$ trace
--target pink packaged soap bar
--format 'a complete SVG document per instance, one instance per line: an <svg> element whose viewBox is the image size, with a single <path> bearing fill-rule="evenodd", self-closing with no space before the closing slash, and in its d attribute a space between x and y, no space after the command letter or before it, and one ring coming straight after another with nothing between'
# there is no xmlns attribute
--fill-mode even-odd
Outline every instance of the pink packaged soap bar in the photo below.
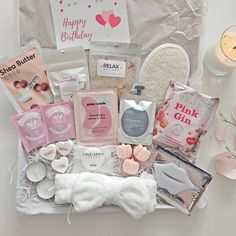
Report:
<svg viewBox="0 0 236 236"><path fill-rule="evenodd" d="M71 101L67 102L47 105L40 106L40 107L44 121L48 131L48 143L52 143L61 140L71 139L75 139L75 133L74 114L73 105Z"/></svg>
<svg viewBox="0 0 236 236"><path fill-rule="evenodd" d="M167 147L189 159L189 161L194 161L201 142L204 136L205 136L214 117L220 100L203 94L201 94L192 88L177 82L170 82L163 105L159 110L156 117L154 132L154 142L164 147Z"/></svg>
<svg viewBox="0 0 236 236"><path fill-rule="evenodd" d="M27 153L33 150L34 149L44 145L48 143L46 139L47 133L45 125L43 121L40 113L40 109L37 107L25 113L24 113L16 115L10 118L12 122L15 127L16 127L17 133Z"/></svg>
<svg viewBox="0 0 236 236"><path fill-rule="evenodd" d="M94 91L83 91L75 93L73 97L75 114L76 129L76 133L77 143L81 145L90 146L112 144L117 144L117 128L118 108L117 95L116 90L96 90Z"/></svg>

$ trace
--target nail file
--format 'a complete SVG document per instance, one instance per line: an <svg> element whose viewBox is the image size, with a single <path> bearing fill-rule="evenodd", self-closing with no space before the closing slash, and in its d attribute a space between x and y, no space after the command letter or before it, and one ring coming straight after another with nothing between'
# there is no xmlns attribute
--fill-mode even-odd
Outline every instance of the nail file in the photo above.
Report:
<svg viewBox="0 0 236 236"><path fill-rule="evenodd" d="M145 86L145 90L141 94L146 95L153 96L156 100L158 107L162 104L168 85L171 80L186 84L189 78L190 72L190 63L189 58L185 50L181 47L177 45L173 44L163 44L154 49L149 55L143 63L140 71L139 84Z"/></svg>

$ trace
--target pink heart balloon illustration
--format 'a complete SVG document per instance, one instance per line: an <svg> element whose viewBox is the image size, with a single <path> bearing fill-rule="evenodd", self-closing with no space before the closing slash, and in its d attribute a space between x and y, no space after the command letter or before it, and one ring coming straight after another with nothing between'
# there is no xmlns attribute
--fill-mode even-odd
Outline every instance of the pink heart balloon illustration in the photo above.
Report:
<svg viewBox="0 0 236 236"><path fill-rule="evenodd" d="M105 26L106 22L103 18L101 14L97 14L95 17L96 21L103 26Z"/></svg>
<svg viewBox="0 0 236 236"><path fill-rule="evenodd" d="M110 15L114 14L112 10L105 11L105 10L101 12L101 15L105 22L108 23L109 23L109 19Z"/></svg>
<svg viewBox="0 0 236 236"><path fill-rule="evenodd" d="M109 23L112 28L113 28L119 25L121 21L121 18L118 16L113 15L115 14L111 14L109 17Z"/></svg>

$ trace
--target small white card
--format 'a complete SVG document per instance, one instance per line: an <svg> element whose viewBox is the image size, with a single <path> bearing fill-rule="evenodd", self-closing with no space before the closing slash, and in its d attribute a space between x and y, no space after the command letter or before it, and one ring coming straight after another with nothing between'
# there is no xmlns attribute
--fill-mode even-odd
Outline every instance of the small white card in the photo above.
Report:
<svg viewBox="0 0 236 236"><path fill-rule="evenodd" d="M53 19L57 46L58 49L76 46L82 46L88 50L90 41L101 41L130 43L130 40L127 11L126 0L56 0L50 0Z"/></svg>

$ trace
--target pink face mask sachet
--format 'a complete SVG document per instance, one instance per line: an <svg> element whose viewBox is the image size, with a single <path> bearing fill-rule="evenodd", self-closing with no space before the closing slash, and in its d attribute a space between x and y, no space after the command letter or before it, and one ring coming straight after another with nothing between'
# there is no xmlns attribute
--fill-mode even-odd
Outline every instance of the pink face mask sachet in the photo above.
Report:
<svg viewBox="0 0 236 236"><path fill-rule="evenodd" d="M40 107L44 121L48 131L48 143L52 143L57 141L71 139L75 139L75 131L74 116L73 105L71 101L68 102L60 103L58 103L49 105L45 105L41 106Z"/></svg>
<svg viewBox="0 0 236 236"><path fill-rule="evenodd" d="M17 133L27 153L38 147L45 145L47 142L46 138L47 134L46 128L43 121L40 113L40 109L38 107L31 110L21 114L16 115L10 118L12 122L15 127L16 127Z"/></svg>
<svg viewBox="0 0 236 236"><path fill-rule="evenodd" d="M75 114L76 130L76 135L78 145L93 146L100 145L117 144L117 123L118 115L117 94L115 90L94 90L96 91L80 92L75 93L73 97Z"/></svg>
<svg viewBox="0 0 236 236"><path fill-rule="evenodd" d="M169 148L187 158L191 162L195 160L197 152L204 136L205 136L214 117L219 103L219 98L215 98L202 94L201 94L192 88L177 82L170 82L165 98L163 106L159 110L156 116L155 128L154 129L154 141L161 146Z"/></svg>

